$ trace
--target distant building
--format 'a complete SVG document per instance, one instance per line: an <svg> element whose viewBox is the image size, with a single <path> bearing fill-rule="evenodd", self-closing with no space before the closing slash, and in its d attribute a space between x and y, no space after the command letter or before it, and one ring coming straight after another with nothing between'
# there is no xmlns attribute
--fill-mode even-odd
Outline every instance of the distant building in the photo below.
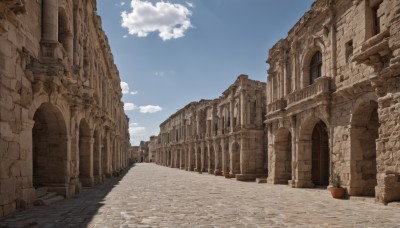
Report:
<svg viewBox="0 0 400 228"><path fill-rule="evenodd" d="M156 160L157 164L184 169L192 171L207 172L243 180L253 179L266 174L266 151L264 147L265 137L263 119L266 101L265 92L265 83L249 79L247 75L240 75L234 83L225 91L220 98L213 100L202 100L198 102L192 102L171 116L160 125L160 130Z"/></svg>

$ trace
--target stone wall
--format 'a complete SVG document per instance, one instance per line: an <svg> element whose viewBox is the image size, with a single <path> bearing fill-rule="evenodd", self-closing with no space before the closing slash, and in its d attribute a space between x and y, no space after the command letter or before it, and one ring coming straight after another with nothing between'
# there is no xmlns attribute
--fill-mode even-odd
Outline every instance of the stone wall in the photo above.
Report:
<svg viewBox="0 0 400 228"><path fill-rule="evenodd" d="M287 37L278 42L270 51L268 62L270 66L267 87L267 115L269 147L269 182L274 183L288 182L292 187L311 187L317 185L328 185L330 176L336 172L340 175L342 184L350 196L374 196L380 201L385 203L400 199L399 168L397 161L399 156L397 126L397 121L399 61L399 2L392 0L362 0L352 1L338 0L332 1L316 0L310 9L289 32ZM287 160L292 160L291 175L287 175ZM282 147L282 142L288 143L291 139L291 147ZM289 159L281 153L292 154Z"/></svg>
<svg viewBox="0 0 400 228"><path fill-rule="evenodd" d="M184 169L190 171L207 172L228 177L235 177L239 180L255 179L258 175L265 175L266 162L264 146L264 130L263 119L265 107L265 83L248 79L248 75L240 75L237 79L217 100L203 100L189 104L175 113L161 124L158 139L156 163L162 165Z"/></svg>
<svg viewBox="0 0 400 228"><path fill-rule="evenodd" d="M81 1L71 0L64 1L43 0L39 1L0 1L0 85L0 197L0 216L32 206L36 190L40 187L68 198L80 192L81 185L92 186L103 181L106 176L110 176L126 166L128 159L127 150L129 146L128 119L123 110L122 96L119 77L106 36L102 30L100 17L96 15L96 0Z"/></svg>

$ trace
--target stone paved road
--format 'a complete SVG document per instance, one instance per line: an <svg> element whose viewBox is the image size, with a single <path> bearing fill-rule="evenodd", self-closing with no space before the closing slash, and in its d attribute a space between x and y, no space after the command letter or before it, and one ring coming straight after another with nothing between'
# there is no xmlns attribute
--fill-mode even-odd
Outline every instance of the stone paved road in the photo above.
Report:
<svg viewBox="0 0 400 228"><path fill-rule="evenodd" d="M242 182L206 174L201 174L149 164L136 164L122 180L111 179L96 188L86 189L76 198L65 200L50 206L42 206L14 214L0 220L0 227L323 227L400 227L400 208L364 202L331 199L328 191L321 189L295 189L282 185L259 184L252 182Z"/></svg>

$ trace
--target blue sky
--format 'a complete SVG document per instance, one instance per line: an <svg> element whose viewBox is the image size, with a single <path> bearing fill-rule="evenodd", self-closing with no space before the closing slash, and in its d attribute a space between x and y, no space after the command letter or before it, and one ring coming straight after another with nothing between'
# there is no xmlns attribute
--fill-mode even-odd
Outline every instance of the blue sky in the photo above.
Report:
<svg viewBox="0 0 400 228"><path fill-rule="evenodd" d="M131 145L138 145L141 140L149 140L149 136L159 134L159 124L179 109L193 101L218 98L235 80L239 74L248 74L253 79L266 82L268 66L265 62L270 48L280 39L286 37L287 33L305 12L309 10L313 0L172 0L168 1L154 0L98 0L97 10L102 19L103 28L107 35L123 84L125 111L130 120Z"/></svg>

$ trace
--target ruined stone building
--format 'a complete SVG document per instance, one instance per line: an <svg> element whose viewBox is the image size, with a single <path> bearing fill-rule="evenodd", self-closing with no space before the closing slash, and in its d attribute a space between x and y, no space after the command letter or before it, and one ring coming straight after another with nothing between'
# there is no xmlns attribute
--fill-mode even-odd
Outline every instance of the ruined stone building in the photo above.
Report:
<svg viewBox="0 0 400 228"><path fill-rule="evenodd" d="M268 62L270 66L267 87L268 168L268 183L286 183L293 187L328 186L332 173L338 173L349 196L374 196L380 201L384 203L400 199L400 63L400 0L315 0L310 11L305 14L289 32L287 37L279 41L269 52Z"/></svg>
<svg viewBox="0 0 400 228"><path fill-rule="evenodd" d="M139 150L138 148L139 157L138 161L141 162L149 162L149 141L140 141Z"/></svg>
<svg viewBox="0 0 400 228"><path fill-rule="evenodd" d="M192 102L172 115L160 125L160 133L158 137L158 145L156 159L157 164L194 171L211 173L217 175L224 175L228 177L235 177L239 180L253 179L265 173L266 161L264 146L265 138L263 120L265 113L265 83L248 79L248 75L240 75L234 83L218 99L212 100L202 100L198 102Z"/></svg>
<svg viewBox="0 0 400 228"><path fill-rule="evenodd" d="M1 0L0 5L0 165L0 216L32 206L35 198L47 192L55 192L60 198L77 195L83 186L93 186L101 182L107 177L124 168L128 160L127 151L129 146L128 117L124 114L119 74L114 62L107 38L101 27L101 19L96 13L96 0Z"/></svg>
<svg viewBox="0 0 400 228"><path fill-rule="evenodd" d="M149 156L149 161L147 161L152 163L155 162L156 158L156 154L158 139L158 137L153 135L153 136L150 137L150 141L148 142Z"/></svg>

